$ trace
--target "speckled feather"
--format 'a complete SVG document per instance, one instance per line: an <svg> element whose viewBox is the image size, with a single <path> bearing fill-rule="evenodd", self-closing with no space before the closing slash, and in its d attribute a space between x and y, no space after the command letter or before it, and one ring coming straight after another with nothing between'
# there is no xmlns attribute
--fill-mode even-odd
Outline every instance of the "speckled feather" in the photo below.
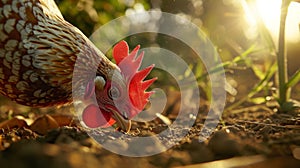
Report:
<svg viewBox="0 0 300 168"><path fill-rule="evenodd" d="M62 104L72 102L72 78L75 61L82 65L79 69L83 76L91 72L96 68L99 74L108 78L108 73L117 67L107 59L78 29L64 20L59 10L53 0L0 0L0 93L21 104L26 105L39 107ZM99 65L95 65L96 60L100 61ZM81 79L83 82L89 80Z"/></svg>

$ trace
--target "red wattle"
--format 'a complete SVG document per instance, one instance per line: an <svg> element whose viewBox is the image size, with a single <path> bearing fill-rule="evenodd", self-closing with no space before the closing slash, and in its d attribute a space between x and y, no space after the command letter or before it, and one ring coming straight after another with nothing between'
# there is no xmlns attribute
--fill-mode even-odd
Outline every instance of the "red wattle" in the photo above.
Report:
<svg viewBox="0 0 300 168"><path fill-rule="evenodd" d="M94 104L89 104L84 110L82 114L82 118L85 125L91 128L106 127L108 127L115 123L115 121L112 117L111 113L106 112L102 112L99 108L99 107Z"/></svg>

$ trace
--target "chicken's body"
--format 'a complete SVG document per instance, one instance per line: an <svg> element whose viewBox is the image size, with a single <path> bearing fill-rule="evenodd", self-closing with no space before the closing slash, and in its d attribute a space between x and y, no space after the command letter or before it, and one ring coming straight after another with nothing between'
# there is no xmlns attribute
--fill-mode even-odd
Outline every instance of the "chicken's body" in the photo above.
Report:
<svg viewBox="0 0 300 168"><path fill-rule="evenodd" d="M110 78L107 74L118 67L109 61L78 29L64 20L59 10L53 0L0 0L0 93L21 104L36 107L42 107L67 103L72 102L72 77L76 60L83 65L80 71L84 77L90 76L89 72L97 72L97 75L103 76L105 79ZM88 79L85 78L80 81L87 83ZM98 65L94 64L100 62ZM79 90L85 88L78 88Z"/></svg>
<svg viewBox="0 0 300 168"><path fill-rule="evenodd" d="M143 57L141 53L139 58L136 58L139 47L136 47L130 55L127 43L124 41L119 42L114 48L113 55L116 61L117 65L111 62L75 27L63 19L62 15L53 0L0 0L0 93L21 104L36 107L41 107L71 103L74 98L84 105L79 114L86 126L93 128L100 127L106 127L116 122L123 130L128 131L131 123L126 121L130 119L140 112L145 106L151 93L144 91L156 80L154 79L143 81L153 67L153 65L138 72Z"/></svg>

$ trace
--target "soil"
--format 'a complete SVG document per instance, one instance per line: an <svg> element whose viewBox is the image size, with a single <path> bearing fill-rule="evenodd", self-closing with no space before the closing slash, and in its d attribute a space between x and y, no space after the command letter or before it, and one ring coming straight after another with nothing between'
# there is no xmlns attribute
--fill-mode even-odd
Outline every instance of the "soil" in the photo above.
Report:
<svg viewBox="0 0 300 168"><path fill-rule="evenodd" d="M32 120L33 123L38 121L34 117L27 115L23 118L17 118L7 119L7 116L2 115L2 121L0 141L0 160L1 168L11 167L18 168L33 168L37 167L52 168L70 168L119 167L141 167L145 168L166 167L268 167L278 168L285 167L295 168L300 167L300 113L296 112L292 114L280 114L271 109L266 107L254 106L256 108L245 108L228 114L219 121L211 120L207 119L212 125L218 122L217 127L206 131L213 132L207 139L203 137L203 124L206 118L206 107L204 106L200 111L191 129L185 128L179 126L173 127L168 126L163 120L157 119L147 123L139 122L134 122L131 131L127 134L121 133L117 130L113 131L108 131L104 129L98 130L93 132L82 127L76 121L76 117L68 115L64 113L46 115L46 118L38 118L43 123L41 125L37 124L38 130L31 125L25 120ZM174 146L164 152L152 156L140 157L129 157L116 154L106 149L88 135L95 134L102 144L109 142L109 149L126 151L135 150L137 154L141 153L145 150L151 153L155 149L164 149L166 144ZM150 137L169 128L172 136L161 138L159 141L154 138L150 142L144 144L141 149L133 149L140 146L135 144L135 139L126 137ZM170 113L165 115L173 122L176 118L177 114ZM179 137L183 131L188 131L184 138ZM58 124L51 124L52 120ZM9 120L10 124L6 124Z"/></svg>

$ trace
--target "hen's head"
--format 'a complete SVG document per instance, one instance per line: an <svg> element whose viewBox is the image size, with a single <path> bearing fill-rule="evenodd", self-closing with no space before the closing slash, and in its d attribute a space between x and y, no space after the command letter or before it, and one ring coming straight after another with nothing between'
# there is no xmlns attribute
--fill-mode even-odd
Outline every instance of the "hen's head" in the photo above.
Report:
<svg viewBox="0 0 300 168"><path fill-rule="evenodd" d="M119 69L114 71L111 79L105 79L98 75L94 80L88 82L85 93L85 99L88 99L95 94L98 105L92 103L85 108L82 115L83 122L90 128L107 127L117 123L122 130L129 131L130 127L130 120L136 115L143 110L148 101L149 98L153 92L146 92L146 89L157 79L155 78L149 80L143 81L155 65L152 65L140 71L138 71L143 58L143 52L137 56L139 45L129 54L129 47L125 41L121 41L113 47L113 56Z"/></svg>

